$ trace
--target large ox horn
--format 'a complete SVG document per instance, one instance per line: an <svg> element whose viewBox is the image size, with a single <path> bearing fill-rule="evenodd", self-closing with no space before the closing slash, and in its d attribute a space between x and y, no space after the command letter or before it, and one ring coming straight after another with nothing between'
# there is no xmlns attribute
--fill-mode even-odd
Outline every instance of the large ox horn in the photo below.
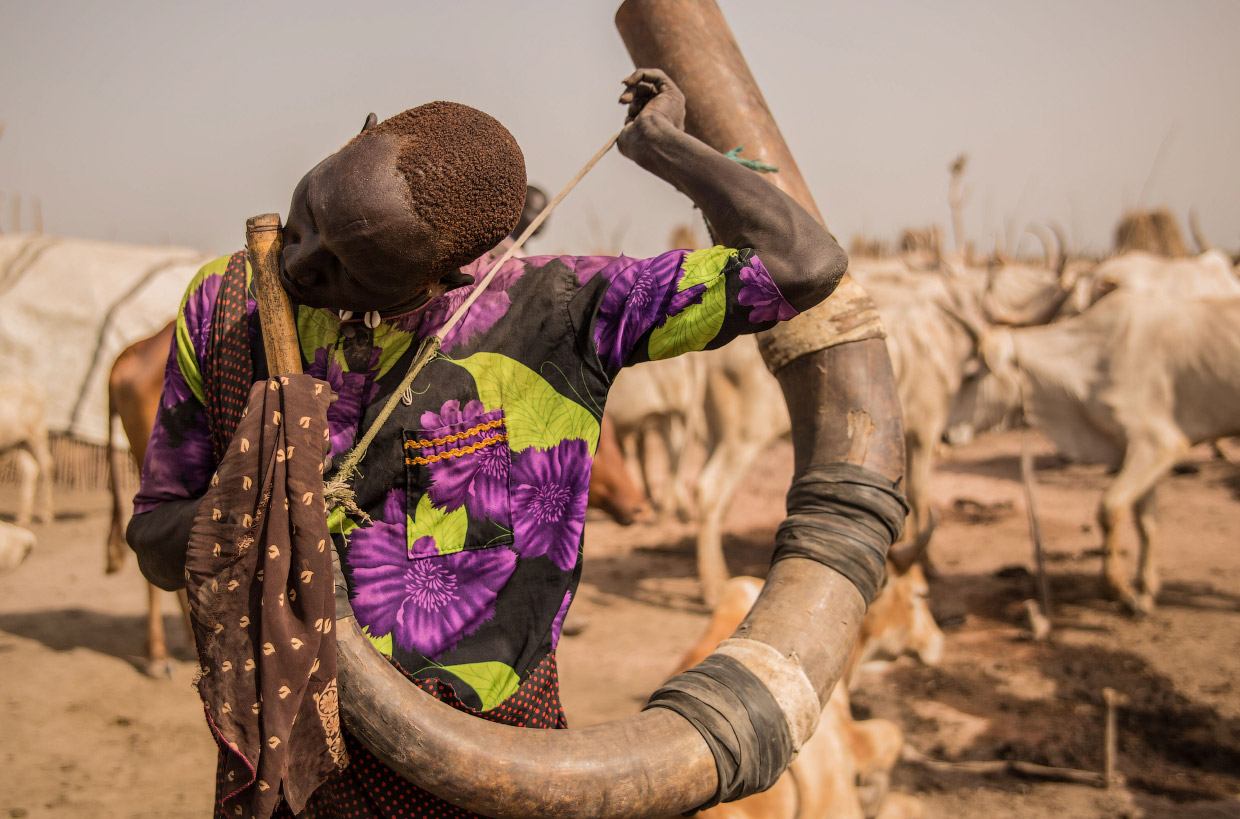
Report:
<svg viewBox="0 0 1240 819"><path fill-rule="evenodd" d="M495 724L459 712L416 687L375 650L352 617L337 560L338 675L341 711L347 727L359 741L395 772L420 787L454 804L497 819L537 817L596 819L603 817L655 817L688 811L711 799L719 787L714 758L697 729L676 713L659 709L597 727L560 731L534 731ZM851 582L833 570L805 559L789 558L773 566L759 600L724 651L751 671L772 695L784 715L794 750L808 741L853 646L864 611L864 602ZM697 36L689 36L684 25L666 30L673 43L686 38L711 55L708 73L727 73L743 86L732 95L719 87L723 106L714 117L736 121L737 100L748 100L750 121L760 120L775 137L744 142L755 155L780 166L781 188L799 182L799 199L814 215L818 214L719 10L711 0L675 0L642 4L630 1L618 12L617 23L625 34L625 20L667 24L669 14L689 14L688 25ZM286 299L272 318L260 299L265 334L280 334L296 348L291 310ZM256 276L273 279L278 252L251 253ZM259 271L259 257L266 261L267 273ZM813 421L794 417L794 425ZM706 48L707 38L719 47Z"/></svg>
<svg viewBox="0 0 1240 819"><path fill-rule="evenodd" d="M488 722L457 711L415 687L376 652L338 596L338 675L344 719L351 732L387 766L413 783L457 805L497 819L635 817L659 817L683 812L707 802L718 786L715 762L701 736L683 717L658 708L619 721L584 729L534 731ZM810 737L835 681L839 678L863 613L861 600L847 579L812 561L788 559L773 566L762 594L730 643L751 647L744 662L761 678L784 709L798 747ZM812 684L812 693L796 679L782 675L779 661L751 660L769 652L770 657L795 658Z"/></svg>

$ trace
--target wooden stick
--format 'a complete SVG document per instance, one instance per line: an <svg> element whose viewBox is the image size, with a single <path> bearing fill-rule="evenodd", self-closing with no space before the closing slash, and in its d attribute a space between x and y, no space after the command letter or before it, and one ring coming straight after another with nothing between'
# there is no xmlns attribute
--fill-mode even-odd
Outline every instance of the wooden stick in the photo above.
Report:
<svg viewBox="0 0 1240 819"><path fill-rule="evenodd" d="M1029 530L1033 546L1037 579L1039 600L1042 615L1048 619L1052 616L1050 589L1045 567L1043 544L1036 512L1036 494L1033 474L1034 472L1030 430L1026 429L1022 434L1021 445L1020 466L1025 495ZM1022 410L1024 404L1022 387ZM1028 423L1028 414L1024 417Z"/></svg>
<svg viewBox="0 0 1240 819"><path fill-rule="evenodd" d="M270 213L248 218L246 225L247 250L252 270L269 372L270 376L302 373L300 351L295 320L290 300L279 278L279 265L283 242L281 221L278 214Z"/></svg>
<svg viewBox="0 0 1240 819"><path fill-rule="evenodd" d="M1104 733L1104 779L1108 788L1120 783L1122 777L1115 772L1115 760L1117 752L1117 738L1116 707L1126 703L1127 698L1110 687L1105 687L1102 692L1106 710Z"/></svg>
<svg viewBox="0 0 1240 819"><path fill-rule="evenodd" d="M934 759L923 754L906 743L901 755L904 761L920 765L931 770L949 773L971 773L981 775L1012 775L1030 779L1065 782L1101 787L1108 786L1104 775L1095 772L1076 769L1047 766L1015 760L952 762Z"/></svg>

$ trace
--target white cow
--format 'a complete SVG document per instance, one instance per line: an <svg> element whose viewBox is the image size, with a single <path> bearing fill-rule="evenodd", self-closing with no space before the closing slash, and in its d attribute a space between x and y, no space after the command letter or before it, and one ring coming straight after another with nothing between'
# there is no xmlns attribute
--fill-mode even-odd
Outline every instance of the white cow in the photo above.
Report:
<svg viewBox="0 0 1240 819"><path fill-rule="evenodd" d="M962 406L972 407L975 427L983 430L1020 407L1022 392L1027 421L1043 431L1064 455L1073 460L1102 463L1120 470L1101 499L1098 515L1104 534L1104 579L1108 590L1135 612L1151 611L1159 586L1154 557L1156 484L1195 443L1240 433L1240 298L1183 300L1142 296L1121 291L1111 294L1079 316L1047 327L992 330L982 344L983 372L962 391ZM1131 510L1142 542L1135 590L1126 580L1120 562L1117 525Z"/></svg>
<svg viewBox="0 0 1240 819"><path fill-rule="evenodd" d="M1067 302L1056 317L1064 318L1079 314L1109 293L1117 290L1180 299L1240 296L1240 283L1233 270L1230 257L1218 251L1208 251L1196 257L1171 259L1137 251L1133 251L1108 259L1091 272L1078 278Z"/></svg>
<svg viewBox="0 0 1240 819"><path fill-rule="evenodd" d="M614 427L631 474L645 489L656 509L663 515L674 513L683 521L693 518L693 504L688 487L686 455L691 442L702 439L704 426L702 410L705 399L705 379L702 355L691 353L666 360L651 362L624 369L616 379L607 402L606 415ZM666 469L660 471L655 463L660 460L666 461Z"/></svg>
<svg viewBox="0 0 1240 819"><path fill-rule="evenodd" d="M753 336L741 336L720 349L688 354L669 360L644 363L622 372L611 391L606 409L638 478L644 477L653 496L660 485L667 486L660 507L663 511L675 510L685 519L690 508L685 453L691 441L700 441L706 448L706 458L692 494L698 521L697 553L699 577L707 603L713 605L728 574L722 551L722 523L730 501L748 468L768 446L791 430L787 409L780 387L763 362ZM661 441L666 448L670 475L659 476L650 456L652 441Z"/></svg>
<svg viewBox="0 0 1240 819"><path fill-rule="evenodd" d="M21 482L16 522L20 526L26 526L36 515L41 522L50 522L53 516L52 485L53 464L45 418L45 393L39 385L26 379L0 383L0 455L16 451Z"/></svg>

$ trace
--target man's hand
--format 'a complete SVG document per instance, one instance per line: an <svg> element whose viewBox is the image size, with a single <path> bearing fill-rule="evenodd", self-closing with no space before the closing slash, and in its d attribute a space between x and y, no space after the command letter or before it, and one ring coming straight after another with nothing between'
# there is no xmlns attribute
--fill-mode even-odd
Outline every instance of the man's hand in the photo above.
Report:
<svg viewBox="0 0 1240 819"><path fill-rule="evenodd" d="M649 142L670 131L683 132L685 122L685 98L680 90L664 72L656 69L638 69L622 81L626 88L619 99L619 103L628 105L626 124L618 139L618 147L623 155L641 164L646 157Z"/></svg>

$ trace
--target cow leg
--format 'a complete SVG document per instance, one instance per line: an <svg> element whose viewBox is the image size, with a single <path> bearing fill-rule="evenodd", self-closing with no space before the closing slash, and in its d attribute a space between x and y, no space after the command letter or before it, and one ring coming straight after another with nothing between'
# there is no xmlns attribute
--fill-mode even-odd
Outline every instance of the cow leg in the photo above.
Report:
<svg viewBox="0 0 1240 819"><path fill-rule="evenodd" d="M902 541L913 546L918 553L917 561L929 577L938 575L931 564L928 549L928 539L933 529L933 514L930 491L934 446L937 439L929 434L919 434L914 430L909 431L913 434L906 435L906 472L905 483L910 512Z"/></svg>
<svg viewBox="0 0 1240 819"><path fill-rule="evenodd" d="M668 462L670 502L678 520L684 524L693 518L693 501L688 490L685 472L688 438L686 419L680 416L668 417L665 430Z"/></svg>
<svg viewBox="0 0 1240 819"><path fill-rule="evenodd" d="M639 432L635 430L630 430L618 436L624 462L630 476L639 488L645 493L646 497L652 501L646 479L642 458L639 450L640 436Z"/></svg>
<svg viewBox="0 0 1240 819"><path fill-rule="evenodd" d="M1181 437L1176 441L1169 435L1162 440L1157 437L1130 440L1121 469L1112 483L1103 494L1098 515L1104 538L1103 548L1104 552L1103 579L1106 590L1113 598L1122 601L1134 614L1144 611L1142 601L1126 580L1119 551L1119 527L1124 515L1130 513L1135 515L1137 504L1150 493L1154 486L1187 451L1187 443ZM1148 514L1153 515L1151 500Z"/></svg>
<svg viewBox="0 0 1240 819"><path fill-rule="evenodd" d="M192 618L187 595L186 589L182 588L175 592L183 618L190 644L194 645L196 641L194 636Z"/></svg>
<svg viewBox="0 0 1240 819"><path fill-rule="evenodd" d="M15 520L16 526L25 527L30 525L33 516L36 488L41 475L38 463L33 455L24 448L19 448L14 451L15 464L19 479L18 502Z"/></svg>
<svg viewBox="0 0 1240 819"><path fill-rule="evenodd" d="M38 464L39 470L37 485L37 505L35 509L35 515L41 523L51 523L54 517L53 506L53 486L54 464L46 431L44 430L30 442L32 453Z"/></svg>
<svg viewBox="0 0 1240 819"><path fill-rule="evenodd" d="M162 620L160 600L160 589L148 582L148 612L146 645L147 651L146 673L151 677L172 676L172 666L168 659L165 632Z"/></svg>
<svg viewBox="0 0 1240 819"><path fill-rule="evenodd" d="M729 576L722 545L722 522L730 501L748 468L769 443L755 438L744 438L733 435L720 440L704 467L697 483L697 502L699 513L699 531L697 541L697 556L699 577L705 602L712 606L717 602L719 593Z"/></svg>
<svg viewBox="0 0 1240 819"><path fill-rule="evenodd" d="M1154 556L1154 539L1157 533L1156 487L1152 487L1137 500L1134 506L1135 519L1140 539L1141 548L1136 583L1138 611L1144 614L1152 613L1157 595L1160 588L1160 582Z"/></svg>

